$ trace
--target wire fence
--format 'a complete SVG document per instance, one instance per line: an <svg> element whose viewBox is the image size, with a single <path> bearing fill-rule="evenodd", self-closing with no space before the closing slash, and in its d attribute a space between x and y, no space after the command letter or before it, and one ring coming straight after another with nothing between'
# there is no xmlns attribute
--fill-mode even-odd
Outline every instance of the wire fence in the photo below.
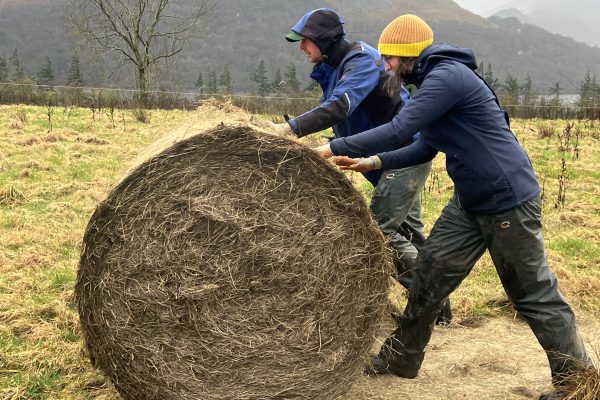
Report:
<svg viewBox="0 0 600 400"><path fill-rule="evenodd" d="M262 96L250 93L208 93L204 91L182 91L150 90L143 108L140 104L139 97L140 91L136 89L105 87L83 87L42 85L30 83L0 82L0 104L28 104L44 106L83 107L98 109L109 108L135 109L144 108L173 109L193 109L207 99L212 98L223 101L229 101L253 113L279 115L298 115L317 105L319 100L317 96L304 93L279 93ZM577 102L566 102L559 99L548 99L542 95L529 100L526 104L501 104L511 117L522 118L565 119L583 119L596 120L600 119L600 104L591 106L582 106Z"/></svg>
<svg viewBox="0 0 600 400"><path fill-rule="evenodd" d="M249 93L211 93L203 91L176 91L152 90L147 92L147 98L142 107L139 97L140 91L136 89L104 87L93 87L55 86L24 83L2 82L0 86L0 104L27 104L45 106L81 107L100 109L110 108L131 109L147 108L164 109L193 109L207 99L214 98L221 101L229 101L253 113L272 114L286 114L295 115L303 112L318 104L319 98L304 95L300 93L290 94L277 94L266 96L261 96Z"/></svg>

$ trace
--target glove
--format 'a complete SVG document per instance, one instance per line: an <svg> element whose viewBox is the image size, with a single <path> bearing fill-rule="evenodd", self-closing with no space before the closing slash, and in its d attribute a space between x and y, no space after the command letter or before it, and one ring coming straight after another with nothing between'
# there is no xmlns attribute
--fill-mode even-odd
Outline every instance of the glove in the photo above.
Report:
<svg viewBox="0 0 600 400"><path fill-rule="evenodd" d="M275 134L286 137L290 137L297 138L297 137L291 127L287 122L283 123L277 124L270 122L269 127Z"/></svg>
<svg viewBox="0 0 600 400"><path fill-rule="evenodd" d="M325 158L329 158L333 156L333 154L332 152L329 144L325 144L312 149L315 151L322 157Z"/></svg>
<svg viewBox="0 0 600 400"><path fill-rule="evenodd" d="M342 170L349 170L358 172L363 173L375 170L380 169L382 165L381 161L379 157L375 155L367 158L356 158L356 159L345 156L338 156L334 157L333 162Z"/></svg>

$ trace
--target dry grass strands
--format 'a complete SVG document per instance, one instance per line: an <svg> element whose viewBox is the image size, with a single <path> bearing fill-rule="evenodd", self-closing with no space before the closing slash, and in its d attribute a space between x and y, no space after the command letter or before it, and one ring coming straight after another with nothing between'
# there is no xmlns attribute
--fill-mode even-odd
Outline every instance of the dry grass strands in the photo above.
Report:
<svg viewBox="0 0 600 400"><path fill-rule="evenodd" d="M570 360L578 366L575 372L566 376L564 380L560 383L560 388L565 394L564 400L596 400L600 399L600 371L593 367L588 367L584 366L577 360Z"/></svg>
<svg viewBox="0 0 600 400"><path fill-rule="evenodd" d="M76 293L82 327L92 361L108 375L124 399L332 399L344 393L363 370L365 359L387 306L388 275L393 267L381 236L362 197L339 172L306 147L287 139L261 133L247 127L222 127L178 142L132 171L97 208L86 230L78 274Z"/></svg>

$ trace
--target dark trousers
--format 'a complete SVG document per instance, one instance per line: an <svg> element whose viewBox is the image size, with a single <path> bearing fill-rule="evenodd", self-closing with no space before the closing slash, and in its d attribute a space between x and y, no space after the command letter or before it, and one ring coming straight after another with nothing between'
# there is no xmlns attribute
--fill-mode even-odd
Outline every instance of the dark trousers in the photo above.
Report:
<svg viewBox="0 0 600 400"><path fill-rule="evenodd" d="M592 364L586 352L577 328L574 314L559 291L556 278L548 267L542 235L540 201L538 197L515 208L495 214L466 214L454 196L447 204L419 253L413 273L413 282L405 312L398 328L382 347L381 356L397 367L418 370L424 358L424 350L431 336L435 320L440 311L442 302L458 287L485 251L489 251L505 291L519 314L525 319L548 356L553 382L557 384L563 374L567 374L576 366L572 359L580 360L585 366Z"/></svg>
<svg viewBox="0 0 600 400"><path fill-rule="evenodd" d="M396 264L400 281L404 287L409 288L411 280L411 271L417 256L419 247L424 243L423 226L421 218L420 194L431 168L431 162L401 169L390 170L384 171L374 191L371 201L371 210L381 230L387 238L396 255Z"/></svg>

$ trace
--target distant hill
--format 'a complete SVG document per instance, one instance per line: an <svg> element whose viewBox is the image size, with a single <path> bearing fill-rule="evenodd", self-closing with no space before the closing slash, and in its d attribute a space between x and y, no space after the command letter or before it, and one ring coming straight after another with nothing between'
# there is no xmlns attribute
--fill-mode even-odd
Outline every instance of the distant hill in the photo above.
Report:
<svg viewBox="0 0 600 400"><path fill-rule="evenodd" d="M516 17L522 22L534 24L551 32L560 34L591 45L600 46L600 2L596 0L577 0L566 2L562 0L513 0L501 6L490 10L488 15L504 17Z"/></svg>
<svg viewBox="0 0 600 400"><path fill-rule="evenodd" d="M163 77L173 88L190 89L200 72L206 73L208 69L220 69L227 63L232 72L235 90L254 91L253 72L260 61L264 59L271 79L278 67L283 71L290 62L296 64L299 79L307 85L310 68L296 45L285 42L284 35L303 13L314 8L328 6L338 10L344 17L349 38L363 40L376 45L381 30L396 16L409 12L420 15L430 23L436 33L436 42L442 41L474 49L480 63L491 64L495 76L502 81L508 72L521 80L528 74L532 77L533 85L539 92L544 92L558 81L566 92L578 93L579 84L588 70L600 75L600 50L522 22L514 18L505 19L496 17L486 19L466 11L450 0L380 0L369 6L358 0L305 0L301 2L274 0L218 0L205 38L194 41L176 63L171 64ZM42 63L45 53L52 60L58 83L65 80L74 43L62 28L62 17L65 0L0 0L0 55L7 59L17 47L27 73L33 75ZM125 86L132 86L125 73L117 77L108 77L105 66L99 66L93 71L89 60L82 60L82 71L88 84L104 85L110 82Z"/></svg>
<svg viewBox="0 0 600 400"><path fill-rule="evenodd" d="M492 17L505 18L515 18L519 20L520 22L525 23L529 23L534 24L534 23L531 18L524 14L519 10L515 8L507 8L509 9L504 9L493 14Z"/></svg>

